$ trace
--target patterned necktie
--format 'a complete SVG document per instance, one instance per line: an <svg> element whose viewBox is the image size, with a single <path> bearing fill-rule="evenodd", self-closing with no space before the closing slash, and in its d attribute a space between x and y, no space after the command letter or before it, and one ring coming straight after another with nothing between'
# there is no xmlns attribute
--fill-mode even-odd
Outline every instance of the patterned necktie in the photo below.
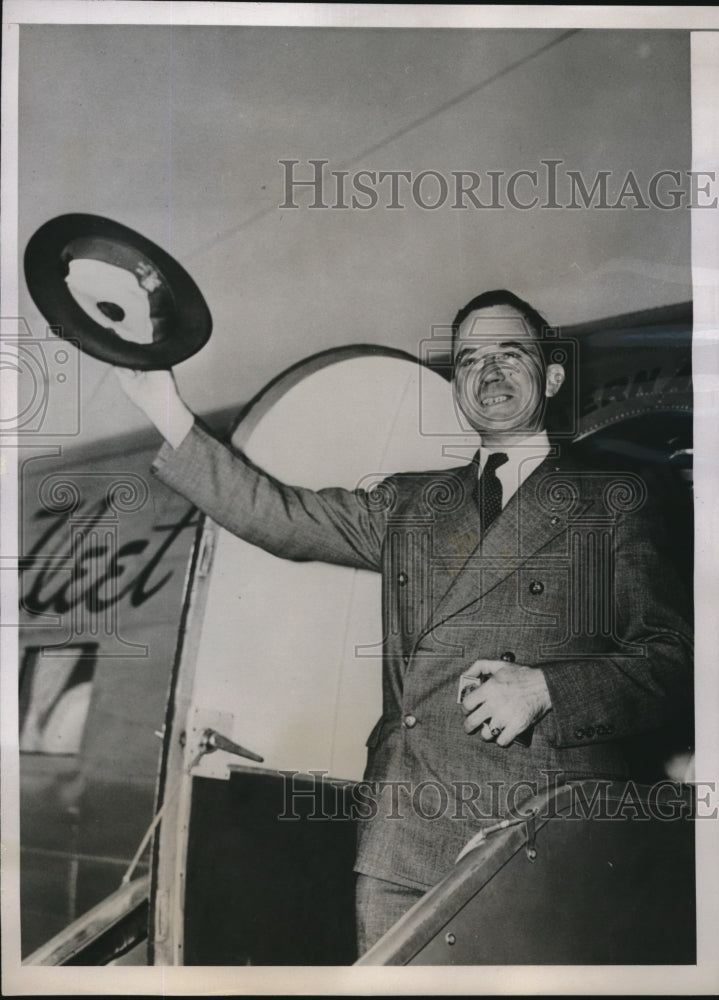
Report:
<svg viewBox="0 0 719 1000"><path fill-rule="evenodd" d="M478 500L481 530L483 535L502 509L502 485L496 474L496 469L508 461L507 453L497 452L489 454L478 482Z"/></svg>

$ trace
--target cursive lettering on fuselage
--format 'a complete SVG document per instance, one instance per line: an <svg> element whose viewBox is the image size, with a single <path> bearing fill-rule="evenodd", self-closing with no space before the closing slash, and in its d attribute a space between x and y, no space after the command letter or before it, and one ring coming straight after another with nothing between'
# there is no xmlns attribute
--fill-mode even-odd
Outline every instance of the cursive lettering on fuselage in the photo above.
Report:
<svg viewBox="0 0 719 1000"><path fill-rule="evenodd" d="M154 525L152 531L164 534L160 544L151 549L151 537L136 538L118 545L103 527L107 506L103 500L88 508L82 524L68 540L65 529L69 526L70 516L41 511L36 514L36 520L53 519L28 553L20 559L20 569L23 576L22 607L30 616L51 612L63 614L82 603L88 612L98 614L128 598L131 607L139 607L156 594L168 583L173 574L172 569L154 578L166 554L184 530L197 525L197 510L191 506L177 522L164 525ZM95 539L104 537L104 541L98 543Z"/></svg>

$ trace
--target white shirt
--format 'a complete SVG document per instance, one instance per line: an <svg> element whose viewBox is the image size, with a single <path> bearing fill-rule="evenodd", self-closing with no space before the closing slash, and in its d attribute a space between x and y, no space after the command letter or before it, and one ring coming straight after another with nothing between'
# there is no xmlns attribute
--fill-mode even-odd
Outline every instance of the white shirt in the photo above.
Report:
<svg viewBox="0 0 719 1000"><path fill-rule="evenodd" d="M551 448L546 431L542 430L518 441L514 445L489 448L481 445L479 459L479 475L481 475L488 457L495 452L507 454L507 462L497 468L496 473L502 487L502 509L526 479L550 453Z"/></svg>

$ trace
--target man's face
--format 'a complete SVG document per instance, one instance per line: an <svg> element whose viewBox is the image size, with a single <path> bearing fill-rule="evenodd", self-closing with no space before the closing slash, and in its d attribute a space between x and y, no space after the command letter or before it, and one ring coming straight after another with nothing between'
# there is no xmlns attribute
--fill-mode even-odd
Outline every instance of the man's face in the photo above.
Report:
<svg viewBox="0 0 719 1000"><path fill-rule="evenodd" d="M546 373L537 339L519 312L508 306L494 306L472 312L459 327L454 347L454 393L458 404L471 426L482 434L522 431L530 432L541 428L544 398L555 393L561 384L563 373L560 366L552 365Z"/></svg>

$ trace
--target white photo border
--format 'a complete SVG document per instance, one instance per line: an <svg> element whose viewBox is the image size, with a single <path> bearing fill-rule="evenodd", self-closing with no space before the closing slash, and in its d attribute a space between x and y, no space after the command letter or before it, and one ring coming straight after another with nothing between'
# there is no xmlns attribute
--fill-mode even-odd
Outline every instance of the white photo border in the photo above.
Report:
<svg viewBox="0 0 719 1000"><path fill-rule="evenodd" d="M697 823L698 962L696 967L562 967L362 969L344 968L42 968L21 966L17 912L19 848L16 675L17 643L13 628L0 629L3 665L0 725L2 729L2 966L4 995L104 995L371 994L469 994L568 993L709 994L719 991L719 960L715 949L719 933L719 841L716 821ZM147 24L318 25L348 27L522 27L678 28L691 30L693 169L719 171L719 10L714 7L445 6L399 5L126 2L119 0L7 0L3 7L2 280L1 316L18 316L17 171L17 125L18 39L22 24ZM692 241L695 338L702 342L701 367L695 367L696 611L697 689L697 781L714 782L719 774L719 673L715 665L719 636L717 553L719 533L719 332L719 212L693 212ZM15 552L17 535L17 485L11 449L2 454L2 551ZM2 608L17 607L17 583L13 573L2 573ZM3 378L3 412L15 412L13 380Z"/></svg>

